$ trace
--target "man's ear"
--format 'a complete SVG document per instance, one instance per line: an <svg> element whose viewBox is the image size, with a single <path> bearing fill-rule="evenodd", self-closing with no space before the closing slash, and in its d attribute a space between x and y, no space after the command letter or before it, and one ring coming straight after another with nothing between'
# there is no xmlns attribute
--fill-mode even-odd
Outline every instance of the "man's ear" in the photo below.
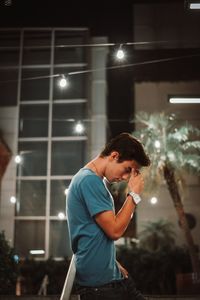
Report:
<svg viewBox="0 0 200 300"><path fill-rule="evenodd" d="M119 153L116 151L112 151L114 152L111 152L110 156L112 160L115 159L113 160L118 160L119 158Z"/></svg>

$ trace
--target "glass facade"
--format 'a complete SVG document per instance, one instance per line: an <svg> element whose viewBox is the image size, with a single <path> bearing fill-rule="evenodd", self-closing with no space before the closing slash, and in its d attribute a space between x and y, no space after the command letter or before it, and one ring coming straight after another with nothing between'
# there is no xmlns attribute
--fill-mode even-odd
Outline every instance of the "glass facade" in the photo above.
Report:
<svg viewBox="0 0 200 300"><path fill-rule="evenodd" d="M89 69L89 48L80 46L88 41L88 30L56 29L37 30L23 29L25 30L3 32L0 41L0 81L5 83L0 85L0 98L4 97L9 103L13 102L14 96L19 109L18 140L17 153L21 159L17 165L16 180L15 233L14 247L19 257L30 257L30 250L44 250L44 254L33 255L37 258L62 257L71 256L67 227L67 222L65 214L65 207L66 192L73 174L87 161L89 128L86 121L89 117L89 101L88 97L90 86L88 74L78 74L70 76L70 85L64 89L59 86L58 81L61 75ZM85 129L83 133L76 133L75 128L76 122L83 122ZM60 216L59 212L64 214Z"/></svg>

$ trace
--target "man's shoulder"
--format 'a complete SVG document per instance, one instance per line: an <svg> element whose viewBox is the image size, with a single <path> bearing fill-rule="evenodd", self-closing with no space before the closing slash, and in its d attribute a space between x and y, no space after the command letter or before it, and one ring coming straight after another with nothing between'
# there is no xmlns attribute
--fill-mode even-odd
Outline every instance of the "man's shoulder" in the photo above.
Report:
<svg viewBox="0 0 200 300"><path fill-rule="evenodd" d="M72 180L72 182L81 184L80 183L89 181L90 182L94 182L99 180L98 176L91 170L86 168L83 168L79 170L74 176Z"/></svg>

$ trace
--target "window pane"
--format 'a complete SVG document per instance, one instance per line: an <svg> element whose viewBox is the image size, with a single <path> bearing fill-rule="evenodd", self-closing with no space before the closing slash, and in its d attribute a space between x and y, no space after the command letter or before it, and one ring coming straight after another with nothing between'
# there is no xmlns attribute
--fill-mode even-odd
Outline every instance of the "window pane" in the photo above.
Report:
<svg viewBox="0 0 200 300"><path fill-rule="evenodd" d="M47 143L45 142L19 142L18 150L18 154L22 157L22 162L18 165L17 172L18 176L39 176L46 175L47 173Z"/></svg>
<svg viewBox="0 0 200 300"><path fill-rule="evenodd" d="M15 223L15 246L16 254L17 254L21 257L26 257L30 256L30 250L45 250L45 222L43 221L32 221L16 220ZM44 257L44 255L34 255L34 257Z"/></svg>
<svg viewBox="0 0 200 300"><path fill-rule="evenodd" d="M43 216L45 215L46 195L46 181L39 181L25 180L18 180L17 183L17 196L16 211L16 215L19 216Z"/></svg>
<svg viewBox="0 0 200 300"><path fill-rule="evenodd" d="M1 105L9 106L16 105L17 103L17 86L18 72L15 70L0 70L0 99Z"/></svg>
<svg viewBox="0 0 200 300"><path fill-rule="evenodd" d="M77 48L71 47L60 47L58 46L55 50L55 59L54 63L56 64L69 63L82 63L86 61L86 55L85 48L83 47L75 47Z"/></svg>
<svg viewBox="0 0 200 300"><path fill-rule="evenodd" d="M18 66L19 64L19 50L13 49L8 49L4 50L0 49L0 66Z"/></svg>
<svg viewBox="0 0 200 300"><path fill-rule="evenodd" d="M23 54L23 60L22 64L25 65L43 64L50 64L50 48L48 49L38 49L26 48L28 49L24 49Z"/></svg>
<svg viewBox="0 0 200 300"><path fill-rule="evenodd" d="M72 31L55 31L55 45L64 45L68 44L69 45L76 45L85 44L86 42L87 35L85 34L87 33L86 30L84 34L83 34Z"/></svg>
<svg viewBox="0 0 200 300"><path fill-rule="evenodd" d="M71 251L69 239L69 235L68 230L67 221L51 221L50 226L50 247L49 252L50 256L57 257L71 257L72 252Z"/></svg>
<svg viewBox="0 0 200 300"><path fill-rule="evenodd" d="M53 95L54 99L70 99L87 98L87 89L86 91L87 83L86 85L87 79L87 74L78 74L74 75L70 75L69 80L69 84L66 88L62 88L59 86L59 82L60 78L58 77L54 78L54 91ZM63 74L67 75L69 72L73 71L73 72L77 71L81 71L84 69L80 68L67 69L65 68L55 68L54 70L54 74Z"/></svg>
<svg viewBox="0 0 200 300"><path fill-rule="evenodd" d="M48 69L24 69L22 72L21 96L21 100L27 101L30 100L47 100L49 97L49 78L50 70ZM38 78L41 77L43 78Z"/></svg>
<svg viewBox="0 0 200 300"><path fill-rule="evenodd" d="M50 215L53 216L57 216L59 212L64 212L62 213L66 214L66 189L68 188L70 181L64 180L52 180L51 183L51 196L50 211Z"/></svg>
<svg viewBox="0 0 200 300"><path fill-rule="evenodd" d="M75 174L78 170L78 169L84 165L85 161L86 145L86 141L67 141L63 142L53 142L52 145L52 154L51 171L52 175L71 175Z"/></svg>
<svg viewBox="0 0 200 300"><path fill-rule="evenodd" d="M21 105L20 109L19 130L19 136L22 137L47 137L48 135L48 109L49 109L48 105Z"/></svg>
<svg viewBox="0 0 200 300"><path fill-rule="evenodd" d="M50 46L51 44L51 31L31 31L25 30L24 35L24 47L27 46Z"/></svg>
<svg viewBox="0 0 200 300"><path fill-rule="evenodd" d="M88 50L84 47L78 47L78 45L82 45L87 43L87 36L85 31L83 34L79 34L74 32L59 31L55 31L55 55L54 62L55 64L64 63L78 63L85 62L86 60L86 50ZM73 45L76 47L65 47L65 45Z"/></svg>
<svg viewBox="0 0 200 300"><path fill-rule="evenodd" d="M52 135L55 136L71 136L75 134L75 126L79 120L83 120L87 117L86 112L86 107L87 103L71 103L69 104L54 104L53 107L52 129ZM82 133L85 134L85 131ZM86 126L85 123L84 126Z"/></svg>

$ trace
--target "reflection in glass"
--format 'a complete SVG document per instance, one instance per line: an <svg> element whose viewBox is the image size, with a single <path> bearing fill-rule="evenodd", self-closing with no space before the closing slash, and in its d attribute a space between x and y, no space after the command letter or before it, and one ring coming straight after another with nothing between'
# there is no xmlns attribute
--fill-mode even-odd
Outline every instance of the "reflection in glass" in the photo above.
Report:
<svg viewBox="0 0 200 300"><path fill-rule="evenodd" d="M79 46L86 43L87 41L87 31L83 32L83 34L72 32L59 31L55 31L55 53L54 62L55 64L68 63L80 63L86 61L86 57L87 49L84 47ZM67 45L71 45L71 47L64 47Z"/></svg>
<svg viewBox="0 0 200 300"><path fill-rule="evenodd" d="M83 63L86 59L86 53L84 48L82 47L69 47L71 48L63 47L59 47L55 48L55 64L68 63Z"/></svg>
<svg viewBox="0 0 200 300"><path fill-rule="evenodd" d="M4 69L0 70L0 100L2 105L8 106L13 105L13 106L17 104L17 84L18 72L15 70L7 70Z"/></svg>
<svg viewBox="0 0 200 300"><path fill-rule="evenodd" d="M44 250L45 244L45 222L43 221L36 221L32 220L30 221L20 220L16 220L15 223L15 248L16 254L22 257L28 257L30 254L29 250ZM38 257L44 257L44 253L43 255L38 255ZM37 254L36 256L33 257L37 257Z"/></svg>
<svg viewBox="0 0 200 300"><path fill-rule="evenodd" d="M19 49L15 49L15 48L13 49L5 49L7 50L0 49L0 66L18 66L19 62Z"/></svg>
<svg viewBox="0 0 200 300"><path fill-rule="evenodd" d="M20 176L43 176L47 174L47 142L19 142L18 149L18 153L21 157L22 160L20 164L18 164L17 169L17 175Z"/></svg>
<svg viewBox="0 0 200 300"><path fill-rule="evenodd" d="M22 64L25 65L45 64L50 64L50 48L46 49L37 49L27 48L23 50L23 57Z"/></svg>
<svg viewBox="0 0 200 300"><path fill-rule="evenodd" d="M16 215L19 216L44 216L45 214L46 202L46 181L42 180L38 181L34 180L18 180L17 183L17 196L16 211Z"/></svg>
<svg viewBox="0 0 200 300"><path fill-rule="evenodd" d="M69 235L68 230L67 221L51 221L50 224L50 240L49 255L55 257L71 257L71 251L69 239Z"/></svg>
<svg viewBox="0 0 200 300"><path fill-rule="evenodd" d="M49 109L48 105L21 105L20 108L19 130L19 136L22 137L47 137L48 135L48 109Z"/></svg>
<svg viewBox="0 0 200 300"><path fill-rule="evenodd" d="M21 101L36 100L48 100L49 98L49 81L50 69L24 69L22 72L21 94Z"/></svg>
<svg viewBox="0 0 200 300"><path fill-rule="evenodd" d="M39 31L25 30L24 33L24 44L23 42L24 47L31 46L50 46L51 44L51 32L49 31Z"/></svg>
<svg viewBox="0 0 200 300"><path fill-rule="evenodd" d="M83 119L87 118L86 111L86 107L87 103L86 102L84 103L79 103L59 104L54 104L53 107L52 128L52 136L71 136L75 135L75 132L74 127L76 122Z"/></svg>
<svg viewBox="0 0 200 300"><path fill-rule="evenodd" d="M50 192L51 197L50 210L50 215L53 216L57 216L60 211L64 212L65 214L66 210L66 195L65 191L68 187L70 182L69 180L52 180L51 183L51 194Z"/></svg>
<svg viewBox="0 0 200 300"><path fill-rule="evenodd" d="M52 142L52 156L51 171L52 175L72 175L76 173L80 167L84 165L85 161L86 145L86 141L84 140L77 140L73 141L66 141Z"/></svg>

